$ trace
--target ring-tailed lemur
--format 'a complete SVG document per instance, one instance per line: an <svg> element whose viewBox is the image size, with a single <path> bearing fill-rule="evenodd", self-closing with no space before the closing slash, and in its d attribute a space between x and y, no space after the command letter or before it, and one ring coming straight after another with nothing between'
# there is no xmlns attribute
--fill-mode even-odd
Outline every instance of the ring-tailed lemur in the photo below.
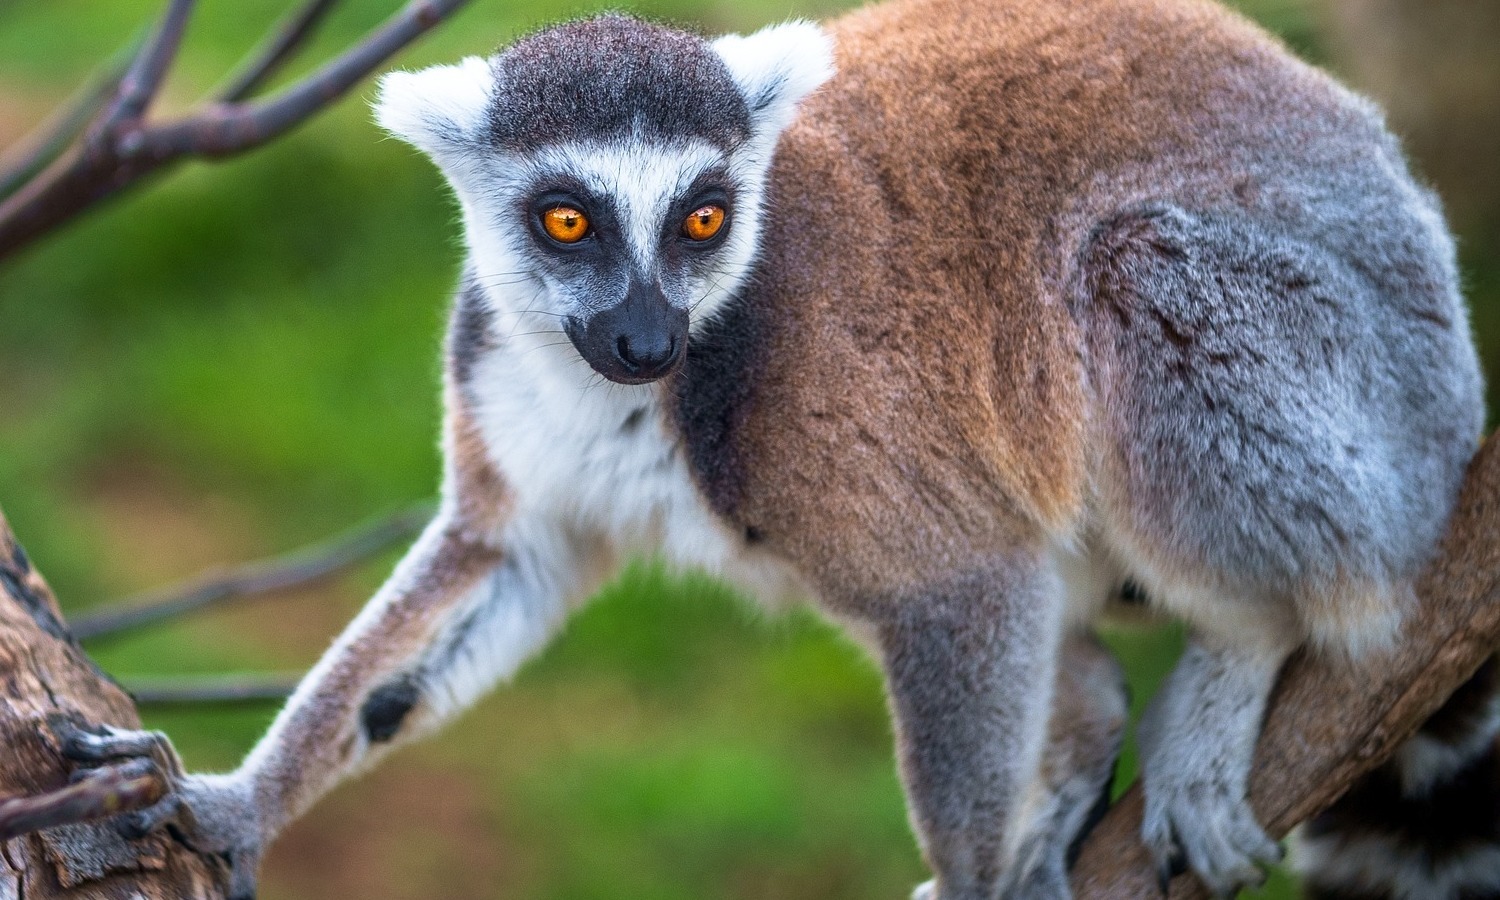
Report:
<svg viewBox="0 0 1500 900"><path fill-rule="evenodd" d="M935 878L918 896L949 900L1068 896L1065 862L1108 780L1124 719L1118 671L1082 630L1127 577L1193 629L1189 649L1144 721L1145 840L1164 864L1178 857L1220 893L1254 881L1279 851L1247 808L1246 780L1266 698L1284 658L1304 643L1334 654L1376 652L1396 639L1412 575L1433 551L1481 427L1481 385L1448 235L1434 197L1416 184L1376 110L1223 9L1195 0L901 0L855 12L824 30L801 22L711 41L613 14L542 30L494 57L385 77L377 106L379 123L427 153L447 175L461 207L469 254L447 344L442 510L387 583L300 686L267 735L233 774L183 777L166 803L126 820L138 832L173 818L198 846L227 854L237 895L248 895L265 844L341 778L443 721L535 653L622 560L643 553L720 573L763 599L808 596L870 644L885 670L913 823ZM150 734L114 733L71 741L84 759L163 749Z"/></svg>

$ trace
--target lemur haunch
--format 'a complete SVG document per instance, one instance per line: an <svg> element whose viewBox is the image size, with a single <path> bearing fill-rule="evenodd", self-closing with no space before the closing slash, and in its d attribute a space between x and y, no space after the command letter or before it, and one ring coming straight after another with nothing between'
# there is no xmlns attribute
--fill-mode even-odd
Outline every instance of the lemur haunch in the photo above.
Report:
<svg viewBox="0 0 1500 900"><path fill-rule="evenodd" d="M442 510L381 590L303 682L264 739L233 774L184 776L165 804L126 820L136 832L173 820L199 846L227 854L237 896L248 896L265 844L336 783L398 743L430 731L533 655L624 560L645 553L719 573L763 600L811 597L870 646L885 672L912 821L935 877L917 896L939 900L1068 897L1067 856L1108 783L1124 721L1119 672L1085 630L1127 579L1192 628L1190 646L1143 722L1144 838L1165 866L1180 858L1214 890L1231 894L1281 854L1246 805L1247 776L1267 697L1282 661L1302 644L1333 654L1379 653L1397 639L1413 576L1435 547L1481 428L1481 384L1447 230L1433 195L1416 184L1377 110L1221 7L1190 0L896 0L819 27L797 22L712 41L612 14L528 36L497 56L385 77L376 107L379 124L429 154L448 178L461 206L468 254L447 343ZM93 759L162 749L159 736L116 732L73 740L73 754Z"/></svg>

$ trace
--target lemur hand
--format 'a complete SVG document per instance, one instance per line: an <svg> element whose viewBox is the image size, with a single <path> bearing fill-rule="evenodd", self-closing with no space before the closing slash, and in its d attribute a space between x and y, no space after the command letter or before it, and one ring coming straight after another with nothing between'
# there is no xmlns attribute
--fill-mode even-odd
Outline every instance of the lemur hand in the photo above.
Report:
<svg viewBox="0 0 1500 900"><path fill-rule="evenodd" d="M229 900L253 900L258 867L267 841L249 780L241 776L185 774L179 757L167 736L159 732L126 730L105 726L94 732L75 728L57 729L64 755L86 767L133 758L148 758L156 764L168 781L168 793L151 807L119 815L114 820L116 828L128 839L137 839L169 825L177 836L197 852L221 856L230 867Z"/></svg>

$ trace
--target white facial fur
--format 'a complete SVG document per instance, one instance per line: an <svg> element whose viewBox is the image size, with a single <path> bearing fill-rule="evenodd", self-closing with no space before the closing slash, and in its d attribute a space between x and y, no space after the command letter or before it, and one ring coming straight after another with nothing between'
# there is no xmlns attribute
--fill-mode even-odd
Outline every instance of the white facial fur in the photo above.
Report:
<svg viewBox="0 0 1500 900"><path fill-rule="evenodd" d="M472 263L496 311L508 315L505 325L531 330L540 323L515 321L540 315L553 317L589 313L590 293L556 283L536 261L536 243L520 213L527 195L549 176L567 175L617 202L636 262L650 272L669 210L698 175L710 167L721 167L735 196L727 238L711 256L711 266L679 287L669 299L676 305L691 307L694 326L713 314L739 287L754 261L766 177L777 138L794 117L798 102L833 74L831 40L812 23L793 22L772 26L751 35L721 37L710 45L722 58L751 113L751 136L729 153L696 140L650 142L626 139L558 144L524 158L503 153L483 139L495 81L491 62L477 58L415 72L394 72L382 78L375 108L379 125L429 154L447 177L460 203Z"/></svg>
<svg viewBox="0 0 1500 900"><path fill-rule="evenodd" d="M767 27L748 36L726 35L715 40L712 46L727 66L751 110L755 123L755 143L763 165L767 165L776 140L793 119L800 102L835 74L833 44L828 34L815 24L804 21L792 21Z"/></svg>

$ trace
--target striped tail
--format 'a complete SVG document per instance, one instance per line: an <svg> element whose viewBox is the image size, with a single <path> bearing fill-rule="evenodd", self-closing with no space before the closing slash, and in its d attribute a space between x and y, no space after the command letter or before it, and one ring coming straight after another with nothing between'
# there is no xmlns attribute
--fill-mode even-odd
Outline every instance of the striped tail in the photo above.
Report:
<svg viewBox="0 0 1500 900"><path fill-rule="evenodd" d="M1500 691L1500 662L1493 656L1385 764L1363 777L1339 802L1303 827L1294 856L1307 900L1500 900Z"/></svg>

